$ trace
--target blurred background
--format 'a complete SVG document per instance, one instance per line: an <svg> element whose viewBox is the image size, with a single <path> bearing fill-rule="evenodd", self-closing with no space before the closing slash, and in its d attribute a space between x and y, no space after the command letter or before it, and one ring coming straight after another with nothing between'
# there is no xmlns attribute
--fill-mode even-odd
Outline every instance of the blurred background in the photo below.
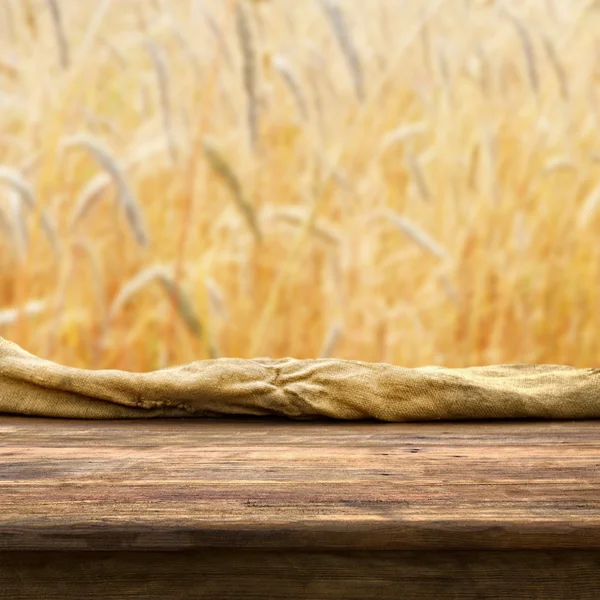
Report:
<svg viewBox="0 0 600 600"><path fill-rule="evenodd" d="M598 365L600 320L600 3L575 0L0 0L0 334L38 355L73 366L143 371L214 357L335 357L418 366L433 364L453 367L506 362L544 362L586 366Z"/></svg>

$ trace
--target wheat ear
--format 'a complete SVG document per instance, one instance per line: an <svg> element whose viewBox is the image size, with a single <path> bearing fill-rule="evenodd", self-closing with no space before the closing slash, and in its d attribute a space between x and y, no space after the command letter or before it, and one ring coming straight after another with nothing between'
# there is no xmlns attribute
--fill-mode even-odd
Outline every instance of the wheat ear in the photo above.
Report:
<svg viewBox="0 0 600 600"><path fill-rule="evenodd" d="M218 174L229 189L239 209L247 223L257 242L262 242L262 233L258 221L255 209L245 195L239 179L229 164L221 153L208 141L204 139L203 146L204 152L212 169Z"/></svg>
<svg viewBox="0 0 600 600"><path fill-rule="evenodd" d="M544 35L543 34L542 38L546 53L555 73L559 86L560 93L563 100L568 100L570 95L569 87L564 67L559 57L554 44L551 39Z"/></svg>
<svg viewBox="0 0 600 600"><path fill-rule="evenodd" d="M149 243L149 238L141 209L129 186L122 169L110 151L94 138L84 135L78 135L63 141L61 145L64 150L73 147L81 147L86 149L109 174L117 188L119 201L125 213L127 219L139 244L146 247Z"/></svg>
<svg viewBox="0 0 600 600"><path fill-rule="evenodd" d="M169 150L173 163L177 162L178 155L173 126L172 110L169 91L169 81L168 70L163 53L158 49L154 43L150 42L147 45L147 49L155 69L157 77L160 103L161 112L165 134L168 144Z"/></svg>
<svg viewBox="0 0 600 600"><path fill-rule="evenodd" d="M108 173L103 171L94 176L85 186L79 194L74 208L70 216L68 229L73 230L80 221L86 216L101 197L102 193L108 188L113 180L112 176ZM142 150L127 158L123 161L122 168L123 172L136 165L147 161L151 158L160 153L164 152L166 148L164 139L160 138L157 143L151 144L146 143L142 146Z"/></svg>
<svg viewBox="0 0 600 600"><path fill-rule="evenodd" d="M4 210L0 209L0 231L8 238L12 241L13 249L15 253L21 261L24 259L24 251L22 243L20 243L19 234L17 227L6 214Z"/></svg>
<svg viewBox="0 0 600 600"><path fill-rule="evenodd" d="M307 120L308 118L308 105L304 96L301 86L295 73L289 61L282 55L275 55L273 58L273 66L282 78L291 93L296 105L298 111L302 119Z"/></svg>
<svg viewBox="0 0 600 600"><path fill-rule="evenodd" d="M207 25L214 37L227 66L231 70L233 67L233 60L225 39L221 30L211 14L202 6L201 0L196 0L195 5L194 5L201 13Z"/></svg>
<svg viewBox="0 0 600 600"><path fill-rule="evenodd" d="M519 38L525 62L527 75L530 85L535 94L538 94L540 85L539 80L539 74L537 66L533 44L528 31L524 24L516 17L504 9L502 13L512 24Z"/></svg>
<svg viewBox="0 0 600 600"><path fill-rule="evenodd" d="M385 216L408 237L423 249L440 259L445 259L448 255L447 251L429 235L405 217L396 214L390 211L385 211Z"/></svg>
<svg viewBox="0 0 600 600"><path fill-rule="evenodd" d="M65 30L60 7L58 0L47 0L53 24L58 46L61 66L65 69L69 67L70 61L70 57L69 46Z"/></svg>
<svg viewBox="0 0 600 600"><path fill-rule="evenodd" d="M274 219L283 221L295 225L300 226L304 225L306 218L298 211L293 207L279 209L273 212L272 216ZM334 245L339 245L340 241L340 237L338 233L334 231L331 226L320 225L315 222L311 228L311 232L317 237L329 244Z"/></svg>
<svg viewBox="0 0 600 600"><path fill-rule="evenodd" d="M25 206L29 210L33 212L37 209L37 200L34 192L32 188L19 172L9 167L3 166L0 169L0 180L11 187L18 196L12 197L13 210L18 217L19 224L25 245L27 242L27 236L23 208ZM56 255L60 253L60 246L55 226L45 210L43 208L40 212L40 221L42 228L48 239Z"/></svg>
<svg viewBox="0 0 600 600"><path fill-rule="evenodd" d="M253 36L249 20L242 3L238 1L236 5L236 23L238 36L242 53L243 65L242 73L244 88L247 100L247 118L251 148L256 149L258 141L258 100L256 59L256 55Z"/></svg>
<svg viewBox="0 0 600 600"><path fill-rule="evenodd" d="M363 102L365 98L364 77L362 68L357 49L354 44L343 12L337 0L321 0L321 5L326 15L335 34L351 74L356 95L359 101Z"/></svg>
<svg viewBox="0 0 600 600"><path fill-rule="evenodd" d="M406 155L406 162L415 184L418 191L423 200L428 201L432 201L432 196L430 188L420 163L412 152L407 150Z"/></svg>
<svg viewBox="0 0 600 600"><path fill-rule="evenodd" d="M202 336L203 329L202 324L195 311L191 300L175 277L171 268L161 265L146 268L124 284L109 308L109 320L112 321L121 309L126 304L143 289L154 282L158 282L165 291L169 298L174 301L180 316L191 332L198 337Z"/></svg>

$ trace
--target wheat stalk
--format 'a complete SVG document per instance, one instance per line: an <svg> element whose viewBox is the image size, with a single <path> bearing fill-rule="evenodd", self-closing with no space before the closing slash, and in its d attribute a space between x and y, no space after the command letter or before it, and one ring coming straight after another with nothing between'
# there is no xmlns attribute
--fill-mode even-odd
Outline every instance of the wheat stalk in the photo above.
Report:
<svg viewBox="0 0 600 600"><path fill-rule="evenodd" d="M537 66L533 44L528 31L524 24L516 17L503 9L502 13L512 24L519 38L523 54L525 60L526 70L529 82L532 89L537 96L540 86L539 79L539 74Z"/></svg>
<svg viewBox="0 0 600 600"><path fill-rule="evenodd" d="M60 146L64 149L75 147L81 147L87 150L111 177L117 189L119 200L129 223L139 244L143 246L148 246L149 240L142 211L129 186L122 169L110 151L103 146L94 138L84 135L78 135L63 141Z"/></svg>
<svg viewBox="0 0 600 600"><path fill-rule="evenodd" d="M427 132L429 128L425 122L421 121L420 122L408 123L400 126L395 129L388 132L384 135L379 145L376 155L379 157L392 146L398 143L403 143L417 134L422 134Z"/></svg>
<svg viewBox="0 0 600 600"><path fill-rule="evenodd" d="M113 4L113 0L97 0L93 14L91 19L81 41L78 45L77 61L73 61L72 67L69 71L69 79L71 84L79 74L81 69L84 69L87 63L86 58L87 58L99 36L99 31L109 9Z"/></svg>
<svg viewBox="0 0 600 600"><path fill-rule="evenodd" d="M173 163L177 163L177 146L173 129L172 108L170 103L168 70L163 53L158 49L154 43L150 42L147 45L147 50L152 60L157 77L161 112L165 134L168 144L169 150Z"/></svg>
<svg viewBox="0 0 600 600"><path fill-rule="evenodd" d="M216 314L225 319L229 313L224 300L224 296L223 292L216 282L208 276L205 280L205 287L209 302L210 310L210 317L208 320L206 331L208 356L213 359L218 358L222 355L221 350L210 325L213 320L213 316Z"/></svg>
<svg viewBox="0 0 600 600"><path fill-rule="evenodd" d="M85 217L102 196L102 192L106 190L113 180L111 175L103 171L94 176L80 192L69 220L69 229L73 230L78 223ZM165 144L163 138L154 143L144 143L139 151L129 158L126 158L123 162L123 170L126 171L140 163L145 164L153 157L165 151Z"/></svg>
<svg viewBox="0 0 600 600"><path fill-rule="evenodd" d="M321 178L320 189L315 190L315 197L312 204L309 218L302 227L276 279L272 285L257 321L257 325L254 330L250 351L251 355L258 355L271 319L280 299L282 286L300 260L302 249L311 226L325 201L328 196L321 191L334 175L345 150L345 144L363 123L363 119L355 118L349 127L345 128L344 135L338 141L337 150L334 157L328 162L326 172ZM423 26L422 20L416 30L411 31L409 35L404 36L401 49L395 55L388 68L379 81L375 89L370 94L369 102L364 102L357 112L359 116L363 115L366 107L371 105L385 92L387 84L398 66L400 60ZM434 0L423 18L428 19L443 4L444 0Z"/></svg>
<svg viewBox="0 0 600 600"><path fill-rule="evenodd" d="M570 94L569 91L569 87L564 67L559 57L554 44L548 36L542 35L543 42L549 61L552 66L558 82L561 96L565 101L569 99Z"/></svg>
<svg viewBox="0 0 600 600"><path fill-rule="evenodd" d="M458 303L460 301L460 297L455 287L448 276L444 274L439 274L439 281L448 296L454 303Z"/></svg>
<svg viewBox="0 0 600 600"><path fill-rule="evenodd" d="M199 10L215 39L228 68L233 69L233 59L221 30L210 13L204 9L200 0L196 0L194 7Z"/></svg>
<svg viewBox="0 0 600 600"><path fill-rule="evenodd" d="M93 177L85 186L79 194L74 208L70 216L68 228L72 231L76 226L90 211L101 197L103 192L108 188L113 180L111 175L106 172L100 172ZM162 153L166 150L164 141L161 137L156 143L144 143L139 151L123 161L122 170L126 171L140 163L145 164L152 158L158 154Z"/></svg>
<svg viewBox="0 0 600 600"><path fill-rule="evenodd" d="M406 155L406 162L417 189L423 200L428 201L432 201L432 195L427 181L420 164L412 152L407 150Z"/></svg>
<svg viewBox="0 0 600 600"><path fill-rule="evenodd" d="M66 303L66 298L67 290L74 273L74 261L73 256L69 253L59 266L59 272L53 302L51 319L52 323L50 328L48 340L47 353L51 353L55 350L59 336L61 315L63 314Z"/></svg>
<svg viewBox="0 0 600 600"><path fill-rule="evenodd" d="M194 73L194 77L198 83L202 79L202 71L199 64L199 56L196 50L192 48L189 41L178 26L174 23L169 26L179 46L188 59Z"/></svg>
<svg viewBox="0 0 600 600"><path fill-rule="evenodd" d="M113 57L118 64L123 70L129 67L129 61L122 50L112 43L112 41L107 39L101 39L102 47L106 49L110 57Z"/></svg>
<svg viewBox="0 0 600 600"><path fill-rule="evenodd" d="M8 202L12 220L12 227L13 239L17 255L21 261L24 261L27 255L28 245L29 239L26 218L24 208L24 204L21 198L17 192L11 189L8 195Z"/></svg>
<svg viewBox="0 0 600 600"><path fill-rule="evenodd" d="M294 225L301 226L306 222L306 218L301 215L294 207L277 209L272 214L272 218L286 222ZM331 226L325 226L314 223L311 229L312 233L324 241L329 244L336 245L340 243L340 235L334 231Z"/></svg>
<svg viewBox="0 0 600 600"><path fill-rule="evenodd" d="M60 6L58 0L46 0L49 8L51 17L53 24L58 46L61 66L65 69L69 67L70 61L69 45L64 27Z"/></svg>
<svg viewBox="0 0 600 600"><path fill-rule="evenodd" d="M224 318L228 317L229 312L224 299L224 293L218 284L212 278L208 277L205 280L205 285L211 307L214 313L219 315Z"/></svg>
<svg viewBox="0 0 600 600"><path fill-rule="evenodd" d="M454 97L450 69L446 55L443 51L439 44L436 44L435 51L436 62L441 80L443 89L449 101L453 103Z"/></svg>
<svg viewBox="0 0 600 600"><path fill-rule="evenodd" d="M171 300L175 303L181 318L191 332L198 337L202 336L203 326L196 313L191 300L175 277L171 268L160 265L145 268L135 276L124 284L110 306L108 314L109 321L113 321L124 305L150 284L158 282Z"/></svg>
<svg viewBox="0 0 600 600"><path fill-rule="evenodd" d="M398 144L406 146L410 139L419 134L427 133L428 129L426 122L422 122L407 123L385 133L371 155L364 173L370 173L377 165L391 148ZM407 154L405 150L405 161L407 158Z"/></svg>
<svg viewBox="0 0 600 600"><path fill-rule="evenodd" d="M334 351L343 333L343 327L338 323L334 323L329 329L325 338L321 349L319 353L319 358L329 358Z"/></svg>
<svg viewBox="0 0 600 600"><path fill-rule="evenodd" d="M96 312L99 316L98 319L100 323L101 333L100 340L107 333L109 324L108 309L105 293L105 286L100 258L87 239L78 239L73 243L72 248L74 251L78 251L85 255L87 259L92 273L96 302ZM99 353L99 344L97 344L95 350L97 360Z"/></svg>
<svg viewBox="0 0 600 600"><path fill-rule="evenodd" d="M6 214L5 211L0 208L0 229L4 234L12 243L15 254L16 253L20 260L23 260L24 256L22 247L19 243L18 234L17 234L15 225L11 221Z"/></svg>
<svg viewBox="0 0 600 600"><path fill-rule="evenodd" d="M15 21L15 17L12 6L12 2L3 2L2 5L4 9L5 19L10 38L10 41L13 45L17 39L17 34Z"/></svg>
<svg viewBox="0 0 600 600"><path fill-rule="evenodd" d="M577 166L572 160L565 157L553 157L547 161L544 165L542 170L542 174L547 174L563 170L577 170Z"/></svg>
<svg viewBox="0 0 600 600"><path fill-rule="evenodd" d="M91 208L100 198L102 193L110 186L112 179L107 173L101 172L96 175L90 180L79 194L75 207L70 216L69 229L73 230L78 222L86 216Z"/></svg>
<svg viewBox="0 0 600 600"><path fill-rule="evenodd" d="M480 82L483 94L487 97L491 96L492 86L492 80L490 72L489 60L488 60L484 46L481 44L477 44L476 51L480 66Z"/></svg>
<svg viewBox="0 0 600 600"><path fill-rule="evenodd" d="M81 112L82 115L86 122L90 127L90 129L103 129L107 131L116 138L122 141L123 137L118 128L114 125L110 119L102 117L102 116L95 114L88 109L84 107Z"/></svg>
<svg viewBox="0 0 600 600"><path fill-rule="evenodd" d="M13 210L20 233L19 237L22 249L26 249L28 237L23 206L32 212L37 210L38 203L32 188L19 172L9 167L4 166L0 166L0 180L11 187L16 194L11 197L11 202ZM46 211L42 209L39 215L41 225L43 230L47 237L50 244L56 255L60 254L60 246L56 229Z"/></svg>
<svg viewBox="0 0 600 600"><path fill-rule="evenodd" d="M298 112L304 120L308 120L308 110L307 103L296 75L288 60L282 55L275 55L273 58L273 66L280 75L290 91L295 102Z"/></svg>
<svg viewBox="0 0 600 600"><path fill-rule="evenodd" d="M37 205L37 200L34 192L32 188L26 180L21 175L18 171L10 167L4 166L0 166L0 181L1 181L9 185L13 190L17 192L20 198L29 209L34 210Z"/></svg>
<svg viewBox="0 0 600 600"><path fill-rule="evenodd" d="M237 32L242 54L243 64L242 74L247 103L247 119L251 149L256 149L258 142L258 100L256 60L254 42L249 20L241 2L238 1L236 5L236 22Z"/></svg>
<svg viewBox="0 0 600 600"><path fill-rule="evenodd" d="M424 23L419 36L423 59L425 65L430 74L432 71L431 46L431 38L430 29L427 20L423 18L424 14L424 11L422 7L420 7L419 14L421 19Z"/></svg>
<svg viewBox="0 0 600 600"><path fill-rule="evenodd" d="M308 81L312 92L311 96L315 114L317 118L318 128L323 137L325 133L325 122L326 124L325 113L324 100L321 86L319 84L318 75L320 74L320 70L317 65L321 62L316 56L316 52L314 50L312 63L309 67L309 74Z"/></svg>
<svg viewBox="0 0 600 600"><path fill-rule="evenodd" d="M416 243L422 248L434 256L442 260L448 257L447 251L429 235L405 217L396 214L390 211L385 211L385 216L408 237Z"/></svg>
<svg viewBox="0 0 600 600"><path fill-rule="evenodd" d="M29 175L31 171L35 169L38 166L41 154L42 153L38 151L31 154L22 160L17 166L17 171L25 175Z"/></svg>
<svg viewBox="0 0 600 600"><path fill-rule="evenodd" d="M321 0L320 3L328 19L337 39L352 77L355 93L359 101L363 102L365 98L364 76L357 49L354 44L348 28L344 14L337 0Z"/></svg>
<svg viewBox="0 0 600 600"><path fill-rule="evenodd" d="M205 139L203 145L204 152L213 170L218 174L229 189L239 209L247 223L257 242L262 242L262 233L259 226L257 216L254 208L250 202L246 197L239 179L223 155L219 152L215 146Z"/></svg>
<svg viewBox="0 0 600 600"><path fill-rule="evenodd" d="M596 211L597 208L600 203L600 184L591 191L583 202L582 205L577 214L577 224L581 229L587 225L589 220Z"/></svg>

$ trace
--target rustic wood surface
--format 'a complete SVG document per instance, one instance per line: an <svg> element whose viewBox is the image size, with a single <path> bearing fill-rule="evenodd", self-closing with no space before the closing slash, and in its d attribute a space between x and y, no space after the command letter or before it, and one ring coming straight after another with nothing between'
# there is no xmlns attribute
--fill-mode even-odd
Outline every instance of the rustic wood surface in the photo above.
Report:
<svg viewBox="0 0 600 600"><path fill-rule="evenodd" d="M430 551L391 551L385 552L331 551L326 552L205 549L179 552L50 552L0 553L0 599L5 600L366 600L598 600L600 596L600 550L515 551L456 551L449 553Z"/></svg>
<svg viewBox="0 0 600 600"><path fill-rule="evenodd" d="M241 548L354 551L380 551L430 549L600 549L600 421L548 421L409 424L314 422L292 422L275 419L221 420L194 420L84 421L2 416L0 420L0 551L68 551L198 550L204 548Z"/></svg>

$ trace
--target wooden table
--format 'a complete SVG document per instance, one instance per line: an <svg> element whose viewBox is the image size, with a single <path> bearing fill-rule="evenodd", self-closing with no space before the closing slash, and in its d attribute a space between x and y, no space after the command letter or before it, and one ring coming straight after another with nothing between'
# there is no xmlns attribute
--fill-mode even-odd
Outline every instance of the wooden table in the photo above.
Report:
<svg viewBox="0 0 600 600"><path fill-rule="evenodd" d="M1 416L0 423L0 599L54 600L193 599L404 599L560 598L597 600L600 596L600 421L401 424L282 421L278 419L86 421Z"/></svg>

